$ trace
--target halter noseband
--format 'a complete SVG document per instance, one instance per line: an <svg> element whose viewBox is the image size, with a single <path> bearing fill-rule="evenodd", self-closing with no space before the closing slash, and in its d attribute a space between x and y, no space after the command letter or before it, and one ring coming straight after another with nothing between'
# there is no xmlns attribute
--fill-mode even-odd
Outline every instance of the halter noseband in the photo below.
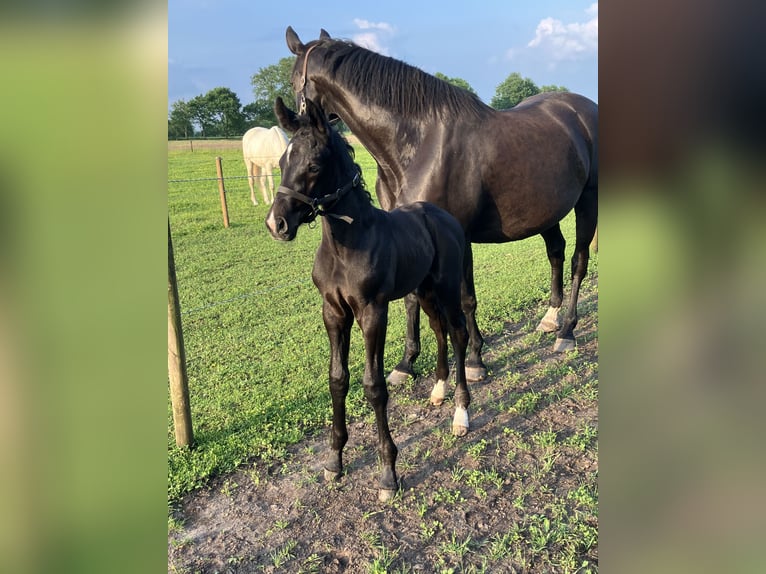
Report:
<svg viewBox="0 0 766 574"><path fill-rule="evenodd" d="M322 216L327 216L344 221L350 225L353 221L351 217L328 212L327 209L321 210L319 209L329 203L333 204L340 200L343 196L358 185L360 181L360 173L358 170L350 182L339 188L334 192L315 199L285 186L280 185L277 190L277 194L281 193L298 200L310 206L312 210L309 221L313 221L317 215Z"/></svg>

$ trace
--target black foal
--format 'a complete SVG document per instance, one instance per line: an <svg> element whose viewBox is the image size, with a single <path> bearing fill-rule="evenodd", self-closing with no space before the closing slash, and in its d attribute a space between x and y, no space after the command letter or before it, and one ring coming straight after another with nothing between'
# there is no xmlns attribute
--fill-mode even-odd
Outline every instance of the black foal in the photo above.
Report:
<svg viewBox="0 0 766 574"><path fill-rule="evenodd" d="M387 415L388 394L383 362L389 302L414 291L428 316L438 344L437 379L430 400L438 405L445 399L448 370L446 333L451 337L455 358L456 382L453 433L460 437L468 433L470 396L466 384L465 359L468 336L461 304L461 282L465 245L464 232L455 218L430 203L418 202L387 212L374 207L361 179L359 166L354 163L350 146L329 124L324 112L310 100L306 100L306 113L298 116L277 97L275 110L282 127L295 133L280 161L282 182L266 220L266 225L274 238L288 242L294 238L300 225L322 216L322 238L314 263L312 278L323 297L323 317L331 348L329 376L333 410L331 453L325 464L325 476L335 479L342 473L342 451L348 439L345 405L349 384L348 358L351 327L355 318L363 332L366 354L363 384L365 395L375 412L382 465L379 498L386 501L397 491L398 483L395 467L397 449L391 437Z"/></svg>

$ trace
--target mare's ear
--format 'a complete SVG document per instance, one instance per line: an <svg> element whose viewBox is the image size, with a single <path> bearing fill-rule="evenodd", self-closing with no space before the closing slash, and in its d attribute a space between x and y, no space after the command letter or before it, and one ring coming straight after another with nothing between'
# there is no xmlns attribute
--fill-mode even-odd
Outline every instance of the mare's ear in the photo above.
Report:
<svg viewBox="0 0 766 574"><path fill-rule="evenodd" d="M319 38L320 40L327 39L327 40L331 39L331 37L328 32L324 29L323 28L320 30L320 34Z"/></svg>
<svg viewBox="0 0 766 574"><path fill-rule="evenodd" d="M331 129L329 125L322 109L310 99L306 98L306 112L311 122L312 126L316 127L320 133L326 134Z"/></svg>
<svg viewBox="0 0 766 574"><path fill-rule="evenodd" d="M293 133L297 131L298 127L298 122L296 113L288 108L284 103L280 95L275 99L274 110L275 114L282 128Z"/></svg>
<svg viewBox="0 0 766 574"><path fill-rule="evenodd" d="M298 55L304 53L305 49L305 45L301 41L297 34L292 28L291 26L288 26L286 32L286 42L289 49L293 54Z"/></svg>

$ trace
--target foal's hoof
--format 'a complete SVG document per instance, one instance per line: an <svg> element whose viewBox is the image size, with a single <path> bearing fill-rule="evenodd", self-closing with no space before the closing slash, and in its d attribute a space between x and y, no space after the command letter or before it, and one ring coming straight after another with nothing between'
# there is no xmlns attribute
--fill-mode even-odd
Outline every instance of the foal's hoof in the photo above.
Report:
<svg viewBox="0 0 766 574"><path fill-rule="evenodd" d="M561 327L561 322L558 317L559 308L553 307L549 307L549 309L541 320L536 329L536 331L541 331L547 333L557 332Z"/></svg>
<svg viewBox="0 0 766 574"><path fill-rule="evenodd" d="M464 426L460 425L453 424L452 431L454 436L458 437L462 437L467 435L469 431L469 428Z"/></svg>
<svg viewBox="0 0 766 574"><path fill-rule="evenodd" d="M396 494L397 490L384 489L380 488L378 493L378 497L379 501L383 503L387 502L393 498Z"/></svg>
<svg viewBox="0 0 766 574"><path fill-rule="evenodd" d="M459 437L467 435L469 428L469 416L466 408L458 406L455 411L453 419L452 428L453 435Z"/></svg>
<svg viewBox="0 0 766 574"><path fill-rule="evenodd" d="M573 339L557 338L554 345L553 350L555 352L563 352L570 351L575 349L575 340Z"/></svg>
<svg viewBox="0 0 766 574"><path fill-rule="evenodd" d="M387 382L391 384L401 384L405 382L410 377L409 373L397 369L393 369L387 378Z"/></svg>
<svg viewBox="0 0 766 574"><path fill-rule="evenodd" d="M324 475L325 481L330 482L339 481L342 473L340 472L329 470L325 468L324 471Z"/></svg>
<svg viewBox="0 0 766 574"><path fill-rule="evenodd" d="M487 376L487 369L482 366L465 366L465 372L467 381L476 382L484 380Z"/></svg>
<svg viewBox="0 0 766 574"><path fill-rule="evenodd" d="M446 396L446 381L442 380L437 380L431 392L430 397L430 401L433 406L440 406L443 402Z"/></svg>

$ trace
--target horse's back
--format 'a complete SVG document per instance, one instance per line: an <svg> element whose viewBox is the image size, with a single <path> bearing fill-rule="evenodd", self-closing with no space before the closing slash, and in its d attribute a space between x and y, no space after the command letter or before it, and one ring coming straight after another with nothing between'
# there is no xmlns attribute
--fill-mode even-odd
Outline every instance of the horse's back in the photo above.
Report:
<svg viewBox="0 0 766 574"><path fill-rule="evenodd" d="M267 161L274 162L278 161L286 148L289 141L284 131L276 125L270 128L256 127L252 128L245 133L242 140L243 146L243 153L245 158L259 163Z"/></svg>
<svg viewBox="0 0 766 574"><path fill-rule="evenodd" d="M597 151L598 129L598 105L587 97L571 92L545 92L524 99L516 107L500 112L507 117L512 117L517 121L528 121L538 124L548 119L568 128L572 134L579 135L593 143L593 149Z"/></svg>
<svg viewBox="0 0 766 574"><path fill-rule="evenodd" d="M432 203L423 201L417 201L397 208L390 213L396 217L396 213L405 213L417 217L427 236L427 241L430 245L431 261L431 270L446 275L454 274L457 281L460 281L465 245L465 235L462 227L458 220L445 210Z"/></svg>

